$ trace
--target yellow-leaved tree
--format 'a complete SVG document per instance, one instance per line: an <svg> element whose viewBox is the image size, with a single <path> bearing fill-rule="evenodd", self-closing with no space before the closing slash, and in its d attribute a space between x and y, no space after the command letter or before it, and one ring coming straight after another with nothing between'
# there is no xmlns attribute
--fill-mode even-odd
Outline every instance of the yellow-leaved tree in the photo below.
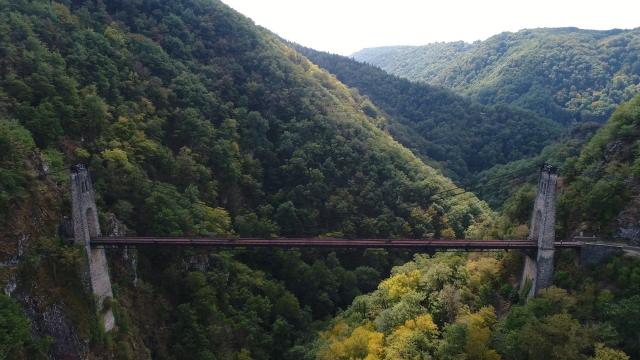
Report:
<svg viewBox="0 0 640 360"><path fill-rule="evenodd" d="M388 336L385 348L385 359L393 360L398 359L431 359L437 349L437 341L439 334L438 327L433 321L432 316L428 314L418 316L414 319L408 320L402 325L399 326Z"/></svg>
<svg viewBox="0 0 640 360"><path fill-rule="evenodd" d="M494 309L490 306L486 306L473 313L462 315L452 324L448 325L445 329L444 334L444 340L438 354L438 358L449 359L488 360L501 360L500 356L495 350L491 348L491 330L497 321Z"/></svg>
<svg viewBox="0 0 640 360"><path fill-rule="evenodd" d="M380 290L386 291L387 295L390 300L395 301L399 299L404 295L411 291L416 289L418 285L420 278L420 273L417 269L409 272L404 273L400 273L389 278L383 281L379 286Z"/></svg>
<svg viewBox="0 0 640 360"><path fill-rule="evenodd" d="M342 322L338 322L330 331L324 332L320 336L328 341L327 346L319 351L318 358L325 360L378 360L383 359L384 339L384 334L374 330L373 325L370 323L357 327L350 332L347 326Z"/></svg>

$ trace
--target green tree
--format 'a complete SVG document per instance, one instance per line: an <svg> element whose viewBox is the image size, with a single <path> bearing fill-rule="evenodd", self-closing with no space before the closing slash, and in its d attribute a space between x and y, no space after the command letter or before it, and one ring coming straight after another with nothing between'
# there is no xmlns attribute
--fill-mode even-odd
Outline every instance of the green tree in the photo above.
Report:
<svg viewBox="0 0 640 360"><path fill-rule="evenodd" d="M12 299L3 294L0 294L0 358L5 359L17 358L21 352L25 350L25 348L31 340L31 324L19 305Z"/></svg>

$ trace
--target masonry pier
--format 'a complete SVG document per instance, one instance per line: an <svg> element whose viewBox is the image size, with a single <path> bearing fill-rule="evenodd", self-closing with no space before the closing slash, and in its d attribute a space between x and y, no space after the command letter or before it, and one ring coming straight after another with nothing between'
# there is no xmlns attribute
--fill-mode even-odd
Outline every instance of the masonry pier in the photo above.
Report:
<svg viewBox="0 0 640 360"><path fill-rule="evenodd" d="M537 251L533 252L526 252L525 263L520 286L521 292L525 293L527 298L531 298L537 295L539 291L550 286L553 280L555 247L555 220L556 214L555 205L555 201L557 182L558 177L556 168L549 165L543 165L540 176L529 233L529 240L534 240L537 244Z"/></svg>
<svg viewBox="0 0 640 360"><path fill-rule="evenodd" d="M113 297L106 256L103 247L91 247L90 239L101 235L95 196L90 178L87 170L82 164L72 167L70 176L72 203L72 216L74 239L74 244L81 247L83 251L85 266L82 276L85 284L93 293L98 314L102 321L107 332L113 329L115 322L112 310L107 304L108 299Z"/></svg>

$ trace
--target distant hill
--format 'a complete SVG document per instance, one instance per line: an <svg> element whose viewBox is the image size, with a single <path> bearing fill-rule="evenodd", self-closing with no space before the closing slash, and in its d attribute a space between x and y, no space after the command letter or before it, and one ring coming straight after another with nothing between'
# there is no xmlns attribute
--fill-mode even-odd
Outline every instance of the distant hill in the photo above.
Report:
<svg viewBox="0 0 640 360"><path fill-rule="evenodd" d="M432 163L436 161L446 174L464 182L470 180L471 175L494 166L538 154L543 147L558 137L561 127L550 120L532 112L508 105L488 106L456 94L446 89L422 83L416 83L391 75L376 67L342 56L317 51L299 46L292 46L316 64L334 74L338 80L366 95L381 109L391 116L387 127L388 131L399 141Z"/></svg>
<svg viewBox="0 0 640 360"><path fill-rule="evenodd" d="M474 97L484 104L508 103L530 109L542 115L564 123L575 121L605 121L619 103L628 100L640 90L640 29L599 31L570 28L551 28L523 30L515 33L507 32L496 35L484 41L467 44L459 42L430 44L425 46L386 47L365 49L353 54L354 59L378 66L390 73L412 80L443 86Z"/></svg>
<svg viewBox="0 0 640 360"><path fill-rule="evenodd" d="M450 66L451 62L456 60L460 55L473 48L475 45L460 41L455 42L440 42L422 46L391 46L371 48L365 48L352 55L356 60L375 65L390 73L413 80L428 82L443 72Z"/></svg>

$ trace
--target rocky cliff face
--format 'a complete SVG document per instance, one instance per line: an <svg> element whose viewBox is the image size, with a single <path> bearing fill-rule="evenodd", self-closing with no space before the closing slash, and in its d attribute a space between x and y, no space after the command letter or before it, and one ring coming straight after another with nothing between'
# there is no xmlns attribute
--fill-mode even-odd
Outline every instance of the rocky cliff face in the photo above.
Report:
<svg viewBox="0 0 640 360"><path fill-rule="evenodd" d="M47 299L41 295L33 295L23 290L14 294L15 298L21 303L32 323L34 336L41 338L51 338L51 343L50 354L53 359L86 359L89 352L89 340L81 335L76 327L67 314L69 307L62 302L58 302L50 303L50 299Z"/></svg>
<svg viewBox="0 0 640 360"><path fill-rule="evenodd" d="M59 246L64 240L62 236L57 236L64 220L60 215L69 212L65 205L66 169L54 170L44 154L36 149L26 149L28 153L23 162L15 164L24 178L24 193L15 202L10 199L8 216L2 219L0 230L0 289L19 303L31 323L31 336L34 341L44 341L51 344L46 351L48 356L55 359L87 359L90 355L91 327L95 317L92 313L91 297L79 283L78 252L76 248ZM11 356L25 356L29 359L29 355L12 353Z"/></svg>
<svg viewBox="0 0 640 360"><path fill-rule="evenodd" d="M637 246L640 246L640 198L634 197L617 216L615 220L615 239L621 241ZM636 194L640 194L640 189L636 188L632 191Z"/></svg>

